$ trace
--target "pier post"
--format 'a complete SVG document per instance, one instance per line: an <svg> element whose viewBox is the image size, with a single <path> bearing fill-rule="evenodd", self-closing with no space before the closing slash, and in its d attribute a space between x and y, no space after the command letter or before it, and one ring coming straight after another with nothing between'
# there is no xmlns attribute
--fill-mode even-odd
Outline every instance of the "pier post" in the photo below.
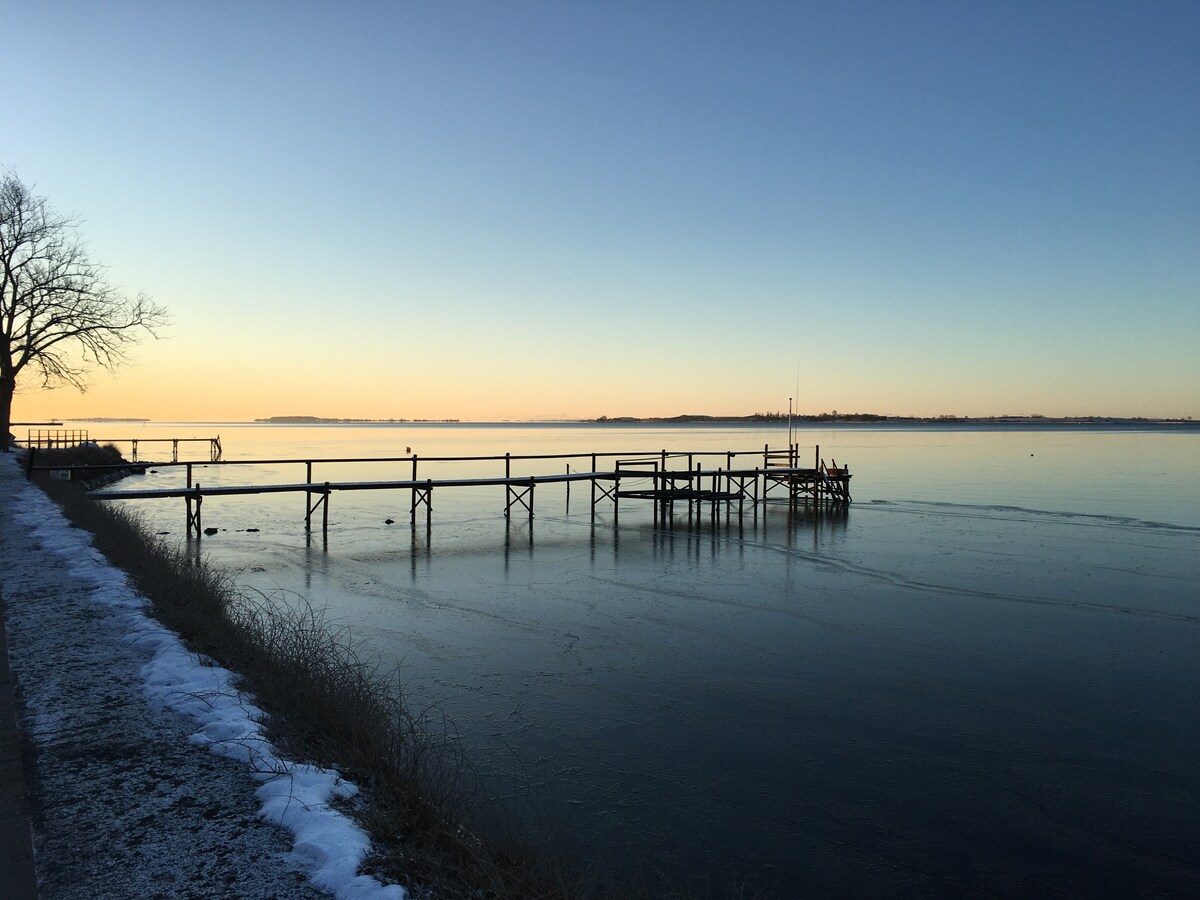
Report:
<svg viewBox="0 0 1200 900"><path fill-rule="evenodd" d="M411 479L413 486L411 493L410 516L410 525L415 527L417 502L417 489L415 484L417 479L417 471L418 459L416 454L413 454L411 461L412 466Z"/></svg>
<svg viewBox="0 0 1200 900"><path fill-rule="evenodd" d="M818 444L814 446L814 465L815 473L813 491L813 501L814 507L820 504L822 497L823 490L821 470L820 448Z"/></svg>
<svg viewBox="0 0 1200 900"><path fill-rule="evenodd" d="M513 497L514 491L512 485L505 483L505 509L504 514L507 519L509 517L511 506L514 501ZM506 452L505 457L505 480L511 478L511 454Z"/></svg>
<svg viewBox="0 0 1200 900"><path fill-rule="evenodd" d="M188 502L189 512L188 533L190 538L192 528L194 527L197 540L201 539L202 533L202 519L201 510L203 497L202 496L199 483L195 484L195 493L194 500L195 502L194 513L191 509L191 497Z"/></svg>
<svg viewBox="0 0 1200 900"><path fill-rule="evenodd" d="M688 454L688 468L690 476L688 483L688 522L689 530L693 525L693 512L695 507L696 519L696 524L699 521L698 496L700 472L700 465L697 463L693 471L692 455Z"/></svg>
<svg viewBox="0 0 1200 900"><path fill-rule="evenodd" d="M824 498L824 480L821 475L821 444L815 444L812 448L812 468L817 469L817 477L816 484L812 490L812 505L817 506Z"/></svg>
<svg viewBox="0 0 1200 900"><path fill-rule="evenodd" d="M431 528L431 499L433 483L432 479L427 479L426 484L422 485L412 481L412 505L410 513L410 522L415 531L417 507L423 503L426 507L426 529L428 534Z"/></svg>
<svg viewBox="0 0 1200 900"><path fill-rule="evenodd" d="M312 490L311 492L312 476L312 461L305 460L306 472L306 477L305 482L306 486L305 497L306 508L305 525L305 529L306 533L311 532Z"/></svg>
<svg viewBox="0 0 1200 900"><path fill-rule="evenodd" d="M718 520L718 511L719 503L718 496L722 469L719 466L717 470L712 476L712 494L710 512L710 516L714 523Z"/></svg>
<svg viewBox="0 0 1200 900"><path fill-rule="evenodd" d="M185 502L187 518L186 530L189 536L192 522L192 503L190 495L185 495ZM186 464L186 488L190 491L192 487L192 463Z"/></svg>
<svg viewBox="0 0 1200 900"><path fill-rule="evenodd" d="M596 475L597 465L597 457L594 452L591 456L591 472L593 477L590 480L591 508L591 525L595 524L596 493L597 489Z"/></svg>
<svg viewBox="0 0 1200 900"><path fill-rule="evenodd" d="M328 536L328 525L330 498L329 482L325 482L323 504L323 520L322 524L323 530L323 543L327 546Z"/></svg>

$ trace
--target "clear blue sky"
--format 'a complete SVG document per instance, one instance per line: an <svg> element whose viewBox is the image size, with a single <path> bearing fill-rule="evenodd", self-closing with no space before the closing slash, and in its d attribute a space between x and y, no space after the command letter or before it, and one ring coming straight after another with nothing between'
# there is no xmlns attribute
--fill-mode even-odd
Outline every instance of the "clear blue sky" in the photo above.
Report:
<svg viewBox="0 0 1200 900"><path fill-rule="evenodd" d="M92 250L123 289L148 292L174 313L169 338L140 347L136 365L114 378L101 374L88 394L25 388L15 415L143 415L159 418L243 418L280 414L480 418L747 413L795 404L803 412L1200 416L1200 2L504 3L0 2L6 113L0 160L62 211L79 215Z"/></svg>

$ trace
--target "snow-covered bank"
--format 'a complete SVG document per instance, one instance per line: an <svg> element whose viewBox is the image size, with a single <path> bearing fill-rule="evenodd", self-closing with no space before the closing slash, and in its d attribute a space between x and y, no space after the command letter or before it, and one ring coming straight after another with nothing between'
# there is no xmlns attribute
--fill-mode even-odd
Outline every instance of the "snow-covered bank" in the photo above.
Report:
<svg viewBox="0 0 1200 900"><path fill-rule="evenodd" d="M0 588L5 598L11 665L19 684L26 726L35 751L34 836L40 889L44 896L316 896L316 887L340 897L399 899L405 890L356 873L370 843L365 833L330 803L358 791L335 772L282 759L263 735L254 701L237 690L235 675L186 650L178 638L146 614L146 602L91 544L87 533L70 526L53 503L23 479L11 456L0 458Z"/></svg>

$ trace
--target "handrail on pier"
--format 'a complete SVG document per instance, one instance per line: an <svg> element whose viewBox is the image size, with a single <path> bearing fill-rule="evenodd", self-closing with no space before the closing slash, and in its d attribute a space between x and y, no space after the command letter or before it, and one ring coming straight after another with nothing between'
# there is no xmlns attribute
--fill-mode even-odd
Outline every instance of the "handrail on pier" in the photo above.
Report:
<svg viewBox="0 0 1200 900"><path fill-rule="evenodd" d="M29 450L50 449L71 449L83 444L112 445L131 444L131 462L138 462L139 444L168 443L172 445L172 456L170 464L179 464L179 445L189 443L203 443L209 445L209 462L220 462L222 455L222 447L219 435L208 438L179 438L145 437L102 439L90 438L88 430L78 429L40 429L28 431L25 445ZM164 465L169 463L155 463Z"/></svg>

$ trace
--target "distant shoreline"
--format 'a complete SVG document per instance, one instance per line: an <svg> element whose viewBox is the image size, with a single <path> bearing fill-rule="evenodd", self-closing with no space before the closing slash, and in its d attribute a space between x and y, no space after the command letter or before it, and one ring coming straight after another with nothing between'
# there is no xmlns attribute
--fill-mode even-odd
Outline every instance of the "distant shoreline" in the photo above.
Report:
<svg viewBox="0 0 1200 900"><path fill-rule="evenodd" d="M1069 417L1027 416L946 416L926 417L873 414L844 414L792 415L768 413L740 416L719 416L686 414L669 417L603 416L595 418L565 419L521 419L490 421L465 421L457 419L404 419L332 418L312 416L275 416L253 419L256 424L460 424L627 425L677 425L783 424L790 421L794 424L862 424L978 425L983 424L1018 425L1158 425L1193 424L1191 419L1088 416Z"/></svg>
<svg viewBox="0 0 1200 900"><path fill-rule="evenodd" d="M141 417L81 417L79 418L68 418L64 421L104 423L147 423L153 420Z"/></svg>
<svg viewBox="0 0 1200 900"><path fill-rule="evenodd" d="M1077 425L1146 425L1191 424L1192 419L1166 419L1139 417L1115 417L1093 416L1066 417L1028 416L949 416L925 417L872 414L841 414L783 415L774 414L733 417L690 415L671 417L603 417L578 421L588 424L719 424L742 423L753 424L764 423L777 424L783 422L829 424L911 424L955 426L964 424Z"/></svg>
<svg viewBox="0 0 1200 900"><path fill-rule="evenodd" d="M377 419L363 418L330 418L311 416L274 416L254 419L254 423L267 424L456 424L461 421L457 419L418 419L396 418Z"/></svg>
<svg viewBox="0 0 1200 900"><path fill-rule="evenodd" d="M257 418L253 420L211 420L211 424L248 425L411 425L578 426L620 426L631 425L684 426L779 425L810 426L865 425L943 427L950 428L966 426L1048 427L1200 427L1200 422L1187 418L1120 417L1098 416L1053 417L1045 416L944 416L928 417L869 414L846 414L792 415L770 413L739 416L680 415L671 417L603 416L592 418L474 420L403 418L349 418L306 416L277 416ZM136 417L68 417L55 422L150 424L210 424L199 420L158 420Z"/></svg>

